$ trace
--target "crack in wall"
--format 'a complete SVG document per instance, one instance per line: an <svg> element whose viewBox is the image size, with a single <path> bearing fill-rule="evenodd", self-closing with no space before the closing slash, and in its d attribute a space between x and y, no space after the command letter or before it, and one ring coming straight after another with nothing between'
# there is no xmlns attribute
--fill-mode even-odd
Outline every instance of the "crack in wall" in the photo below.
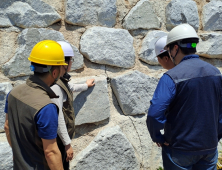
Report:
<svg viewBox="0 0 222 170"><path fill-rule="evenodd" d="M128 116L131 121L138 136L140 142L140 146L141 152L143 153L142 147L141 142L142 144L140 137L140 136L133 121L131 117L129 116ZM143 154L142 154L141 155L142 161L140 163L140 168L144 168L143 161Z"/></svg>

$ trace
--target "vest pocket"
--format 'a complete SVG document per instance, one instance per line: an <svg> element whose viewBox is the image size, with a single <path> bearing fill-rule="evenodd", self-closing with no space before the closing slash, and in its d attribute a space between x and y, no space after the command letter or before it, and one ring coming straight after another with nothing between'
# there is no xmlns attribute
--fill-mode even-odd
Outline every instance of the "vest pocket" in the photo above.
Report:
<svg viewBox="0 0 222 170"><path fill-rule="evenodd" d="M172 138L171 131L171 124L166 122L164 126L164 136L167 143L171 143L171 136Z"/></svg>

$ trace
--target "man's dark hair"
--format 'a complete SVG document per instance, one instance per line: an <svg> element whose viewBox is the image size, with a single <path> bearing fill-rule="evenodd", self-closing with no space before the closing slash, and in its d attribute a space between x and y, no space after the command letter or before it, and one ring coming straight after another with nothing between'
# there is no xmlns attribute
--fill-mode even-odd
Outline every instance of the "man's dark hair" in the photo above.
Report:
<svg viewBox="0 0 222 170"><path fill-rule="evenodd" d="M162 60L164 56L167 56L169 59L170 57L167 51L165 51L165 52L157 56L158 58L159 56Z"/></svg>
<svg viewBox="0 0 222 170"><path fill-rule="evenodd" d="M194 48L186 48L182 47L177 43L179 42L175 42L167 46L170 48L171 51L175 45L178 45L180 48L182 53L186 55L192 54L196 53L196 47ZM182 44L193 43L199 43L199 39L195 38L187 38L189 39L184 39L180 41Z"/></svg>
<svg viewBox="0 0 222 170"><path fill-rule="evenodd" d="M65 62L68 63L71 59L73 57L67 57L67 55L65 58Z"/></svg>
<svg viewBox="0 0 222 170"><path fill-rule="evenodd" d="M37 72L34 71L34 75L42 78L46 77L49 73L50 74L49 70L48 72L41 73ZM47 65L44 65L31 62L31 65L44 68L47 68ZM57 69L59 69L60 66L52 66L50 70L52 72Z"/></svg>

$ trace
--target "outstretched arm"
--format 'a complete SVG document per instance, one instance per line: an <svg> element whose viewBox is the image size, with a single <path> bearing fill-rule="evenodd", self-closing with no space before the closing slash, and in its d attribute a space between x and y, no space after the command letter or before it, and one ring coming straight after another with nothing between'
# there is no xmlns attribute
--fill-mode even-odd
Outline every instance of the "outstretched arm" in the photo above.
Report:
<svg viewBox="0 0 222 170"><path fill-rule="evenodd" d="M85 91L90 87L94 86L95 84L95 79L88 79L85 84L77 84L69 83L70 88L72 92L80 92Z"/></svg>

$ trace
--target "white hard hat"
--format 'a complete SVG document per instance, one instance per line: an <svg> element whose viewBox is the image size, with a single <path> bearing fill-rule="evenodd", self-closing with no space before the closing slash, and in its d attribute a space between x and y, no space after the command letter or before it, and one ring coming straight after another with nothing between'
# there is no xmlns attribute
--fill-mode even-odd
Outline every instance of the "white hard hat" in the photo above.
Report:
<svg viewBox="0 0 222 170"><path fill-rule="evenodd" d="M61 46L63 50L65 58L66 57L74 57L74 53L72 48L70 44L64 41L57 41Z"/></svg>
<svg viewBox="0 0 222 170"><path fill-rule="evenodd" d="M182 24L180 25L179 25L172 29L169 33L167 37L167 40L166 45L164 49L167 50L167 45L168 45L174 42L184 39L191 38L195 38L199 39L199 38L194 28L188 24Z"/></svg>
<svg viewBox="0 0 222 170"><path fill-rule="evenodd" d="M160 38L156 41L155 46L155 50L156 56L157 56L167 51L165 50L164 49L165 45L166 47L167 36L164 36Z"/></svg>

